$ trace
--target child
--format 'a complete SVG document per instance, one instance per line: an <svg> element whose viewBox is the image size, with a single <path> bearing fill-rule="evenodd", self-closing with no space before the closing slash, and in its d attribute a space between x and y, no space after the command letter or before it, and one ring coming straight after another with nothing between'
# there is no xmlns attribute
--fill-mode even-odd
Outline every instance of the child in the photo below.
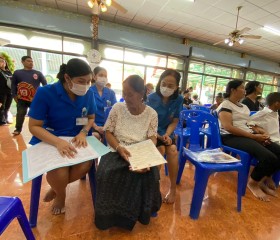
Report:
<svg viewBox="0 0 280 240"><path fill-rule="evenodd" d="M261 127L267 132L270 137L271 141L275 142L279 144L280 144L279 125L279 119L278 110L280 110L280 93L278 92L274 92L272 93L271 93L266 97L267 107L264 107L264 109L258 112L250 117L250 124L255 124Z"/></svg>
<svg viewBox="0 0 280 240"><path fill-rule="evenodd" d="M195 94L193 96L193 104L200 105L202 105L199 99L198 100L198 96L199 95Z"/></svg>

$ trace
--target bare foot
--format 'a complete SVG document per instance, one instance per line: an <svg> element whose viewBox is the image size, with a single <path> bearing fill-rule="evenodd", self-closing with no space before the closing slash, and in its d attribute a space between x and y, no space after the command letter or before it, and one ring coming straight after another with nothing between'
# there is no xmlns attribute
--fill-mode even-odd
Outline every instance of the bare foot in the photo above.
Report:
<svg viewBox="0 0 280 240"><path fill-rule="evenodd" d="M57 196L54 200L54 202L52 208L52 214L55 215L64 214L65 212L65 195L61 197L59 197Z"/></svg>
<svg viewBox="0 0 280 240"><path fill-rule="evenodd" d="M268 177L265 179L265 183L267 187L273 190L276 190L276 186L272 178L273 177Z"/></svg>
<svg viewBox="0 0 280 240"><path fill-rule="evenodd" d="M276 197L278 197L278 196L275 190L270 189L266 184L262 182L262 183L259 184L259 185L263 192L264 192L269 195Z"/></svg>
<svg viewBox="0 0 280 240"><path fill-rule="evenodd" d="M43 200L45 202L49 202L53 200L56 196L56 194L52 188L50 189L49 189L45 196Z"/></svg>
<svg viewBox="0 0 280 240"><path fill-rule="evenodd" d="M163 200L163 202L169 204L173 204L175 202L176 194L176 189L172 190L170 188L169 192L168 192Z"/></svg>
<svg viewBox="0 0 280 240"><path fill-rule="evenodd" d="M267 196L260 188L261 187L259 187L257 182L253 183L251 179L251 182L250 179L247 185L247 186L251 192L252 192L255 197L262 201L269 202L270 200Z"/></svg>

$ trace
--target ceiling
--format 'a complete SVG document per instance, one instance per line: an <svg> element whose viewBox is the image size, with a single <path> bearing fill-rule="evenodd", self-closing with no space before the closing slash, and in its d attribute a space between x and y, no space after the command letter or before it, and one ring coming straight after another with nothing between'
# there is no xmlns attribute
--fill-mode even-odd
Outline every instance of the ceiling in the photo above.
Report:
<svg viewBox="0 0 280 240"><path fill-rule="evenodd" d="M237 6L243 6L240 12L240 16L238 26L239 31L247 26L252 29L247 34L261 35L263 37L259 40L251 39L246 40L244 44L238 46L228 47L223 43L217 45L224 48L229 48L236 51L258 56L278 62L280 62L280 36L264 31L262 27L267 25L280 31L280 0L195 0L194 4L187 0L114 0L129 11L124 14L118 11L111 6L106 13L101 13L100 18L102 19L138 28L151 30L157 32L210 44L223 40L235 27L237 10ZM91 16L91 10L87 5L87 0L19 0L22 2L50 7Z"/></svg>

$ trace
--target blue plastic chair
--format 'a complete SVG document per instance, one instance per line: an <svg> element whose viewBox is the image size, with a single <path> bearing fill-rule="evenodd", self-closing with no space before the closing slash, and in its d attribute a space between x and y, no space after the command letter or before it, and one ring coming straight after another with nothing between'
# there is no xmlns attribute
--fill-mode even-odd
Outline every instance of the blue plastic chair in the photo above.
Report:
<svg viewBox="0 0 280 240"><path fill-rule="evenodd" d="M26 239L31 240L35 240L35 238L30 227L21 201L18 197L6 197L2 196L1 198L0 196L0 235L3 235L2 234L7 227L14 218L18 218L17 219L21 227L26 238Z"/></svg>
<svg viewBox="0 0 280 240"><path fill-rule="evenodd" d="M225 164L225 163L220 164L214 163L207 163L199 162L193 159L189 156L187 151L184 151L184 155L180 160L177 181L178 184L181 179L182 173L187 159L196 167L195 172L195 183L191 206L190 212L189 216L193 219L198 219L202 204L203 199L207 185L208 179L212 173L218 172L237 171L238 173L237 203L237 211L241 211L241 204L243 185L245 181L246 175L246 170L241 162ZM219 127L217 119L210 114L202 111L190 110L185 117L187 124L190 128L189 147L190 151L199 152L205 150L201 144L200 133L201 124L207 122L211 131L211 144L207 146L207 149L213 149L222 147L220 136Z"/></svg>
<svg viewBox="0 0 280 240"><path fill-rule="evenodd" d="M254 115L254 114L258 112L256 111L250 111L250 116Z"/></svg>
<svg viewBox="0 0 280 240"><path fill-rule="evenodd" d="M42 179L42 175L41 175L32 180L31 198L30 201L30 208L29 223L32 228L35 227L36 227L37 223L38 211L40 196ZM92 166L89 171L88 173L90 184L91 192L93 203L93 208L94 206L96 194L96 183L95 174L96 170L95 167L95 163L93 162Z"/></svg>

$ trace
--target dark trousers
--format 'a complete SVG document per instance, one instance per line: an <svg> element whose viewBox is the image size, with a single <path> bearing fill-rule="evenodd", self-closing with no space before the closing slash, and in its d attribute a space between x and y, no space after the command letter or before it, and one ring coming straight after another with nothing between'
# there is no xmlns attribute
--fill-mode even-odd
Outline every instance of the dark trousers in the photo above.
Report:
<svg viewBox="0 0 280 240"><path fill-rule="evenodd" d="M0 103L2 104L0 108L0 124L4 124L7 123L8 116L8 112L9 110L13 99L11 93L0 93Z"/></svg>
<svg viewBox="0 0 280 240"><path fill-rule="evenodd" d="M31 102L22 100L19 99L17 103L17 107L16 122L16 126L15 126L17 131L21 132L22 131L22 127L25 119L25 117L27 113L27 111L31 104Z"/></svg>
<svg viewBox="0 0 280 240"><path fill-rule="evenodd" d="M270 176L277 171L280 170L280 145L276 144L277 143L272 143L266 146L264 146L258 142L252 139L248 138L231 135L222 135L222 141L224 145L238 149L244 151L248 153L256 158L258 162L251 174L251 178L256 181L260 181L264 176Z"/></svg>

